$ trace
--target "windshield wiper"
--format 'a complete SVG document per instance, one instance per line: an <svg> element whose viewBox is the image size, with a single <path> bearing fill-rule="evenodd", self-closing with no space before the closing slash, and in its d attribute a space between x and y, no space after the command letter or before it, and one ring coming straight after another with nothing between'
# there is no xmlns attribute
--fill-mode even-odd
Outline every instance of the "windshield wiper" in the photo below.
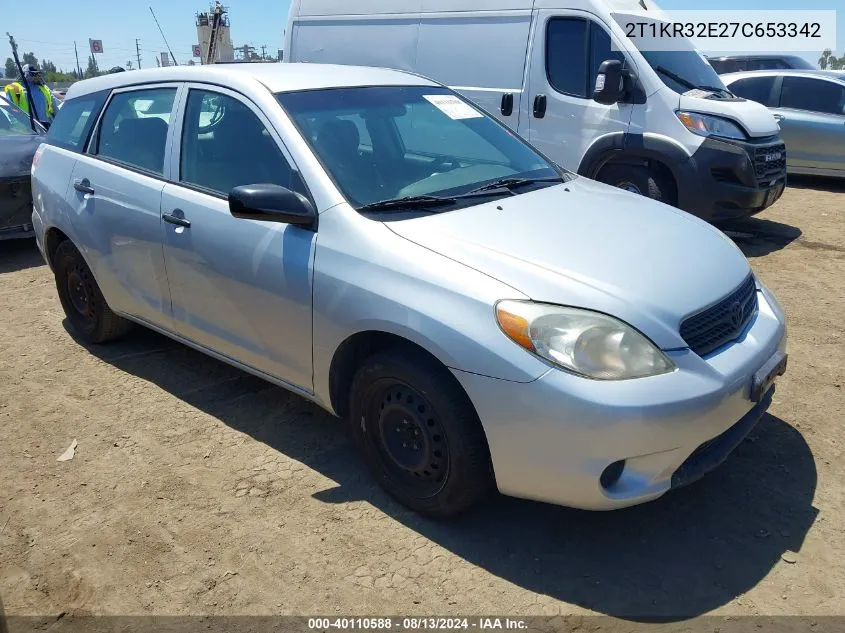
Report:
<svg viewBox="0 0 845 633"><path fill-rule="evenodd" d="M417 196L409 196L400 198L383 200L365 205L356 209L360 212L371 212L386 211L407 208L411 209L443 206L452 204L457 201L455 198L426 195L421 195Z"/></svg>
<svg viewBox="0 0 845 633"><path fill-rule="evenodd" d="M655 70L691 90L706 90L717 93L725 93L732 94L724 88L705 85L698 85L690 81L668 69L663 66L656 66Z"/></svg>
<svg viewBox="0 0 845 633"><path fill-rule="evenodd" d="M518 187L539 183L550 182L562 183L564 181L559 177L551 177L547 178L504 178L473 189L463 194L455 196L457 198L471 197L480 194L485 194L495 190L502 189L511 190Z"/></svg>

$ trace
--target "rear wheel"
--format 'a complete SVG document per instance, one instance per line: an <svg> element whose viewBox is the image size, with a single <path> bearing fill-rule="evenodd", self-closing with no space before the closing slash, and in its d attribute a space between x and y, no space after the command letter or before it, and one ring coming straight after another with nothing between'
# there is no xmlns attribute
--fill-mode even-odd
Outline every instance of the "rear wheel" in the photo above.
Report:
<svg viewBox="0 0 845 633"><path fill-rule="evenodd" d="M70 241L64 241L57 248L53 258L53 266L58 294L65 313L74 331L85 341L91 343L103 343L120 337L130 329L131 323L115 314L108 306L84 258Z"/></svg>
<svg viewBox="0 0 845 633"><path fill-rule="evenodd" d="M678 202L673 181L658 169L640 165L616 164L612 163L603 168L596 179L607 184L675 206Z"/></svg>
<svg viewBox="0 0 845 633"><path fill-rule="evenodd" d="M483 498L494 485L487 443L479 420L465 393L446 369L424 354L395 349L378 353L366 361L353 380L350 404L350 419L354 436L374 476L387 491L405 505L422 514L438 517L455 515L469 508Z"/></svg>

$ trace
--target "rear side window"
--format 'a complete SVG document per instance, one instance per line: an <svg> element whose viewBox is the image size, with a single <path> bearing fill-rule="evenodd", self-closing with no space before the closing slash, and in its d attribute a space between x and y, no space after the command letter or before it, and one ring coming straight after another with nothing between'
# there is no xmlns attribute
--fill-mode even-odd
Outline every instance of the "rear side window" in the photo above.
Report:
<svg viewBox="0 0 845 633"><path fill-rule="evenodd" d="M802 77L792 77L788 76L783 78L780 107L811 111L822 113L840 115L845 114L845 86L825 80Z"/></svg>
<svg viewBox="0 0 845 633"><path fill-rule="evenodd" d="M96 155L159 175L163 174L166 141L171 114L176 94L176 88L155 88L115 94L106 108L99 131Z"/></svg>
<svg viewBox="0 0 845 633"><path fill-rule="evenodd" d="M766 105L769 105L771 100L771 94L775 79L775 76L765 76L761 77L750 77L733 82L728 88L731 92L740 97Z"/></svg>
<svg viewBox="0 0 845 633"><path fill-rule="evenodd" d="M47 142L52 145L79 152L83 150L97 116L107 96L107 92L99 92L86 95L68 100L63 103L49 129L47 136Z"/></svg>

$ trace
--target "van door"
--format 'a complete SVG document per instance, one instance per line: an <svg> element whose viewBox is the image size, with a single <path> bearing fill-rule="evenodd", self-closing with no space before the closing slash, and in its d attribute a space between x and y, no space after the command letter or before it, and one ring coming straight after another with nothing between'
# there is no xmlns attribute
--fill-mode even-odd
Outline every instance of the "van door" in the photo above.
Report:
<svg viewBox="0 0 845 633"><path fill-rule="evenodd" d="M565 168L576 172L588 148L599 136L627 132L632 112L632 104L602 105L591 99L598 68L602 62L609 59L626 60L617 39L615 50L611 47L611 32L592 15L582 11L558 10L535 10L527 99L523 99L519 132L545 154Z"/></svg>
<svg viewBox="0 0 845 633"><path fill-rule="evenodd" d="M516 131L518 127L525 72L527 43L529 39L532 15L530 10L515 10L425 14L420 19L415 71L449 86Z"/></svg>

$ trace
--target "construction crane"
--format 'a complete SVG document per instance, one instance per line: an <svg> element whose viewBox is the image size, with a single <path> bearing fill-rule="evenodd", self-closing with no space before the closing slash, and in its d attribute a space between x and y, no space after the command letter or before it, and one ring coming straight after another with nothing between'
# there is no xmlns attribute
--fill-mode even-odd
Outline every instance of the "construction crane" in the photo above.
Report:
<svg viewBox="0 0 845 633"><path fill-rule="evenodd" d="M226 8L222 5L220 1L216 0L214 7L210 13L211 23L210 37L207 55L206 64L212 64L215 60L216 47L218 35L218 31L223 21L224 16L227 12Z"/></svg>

